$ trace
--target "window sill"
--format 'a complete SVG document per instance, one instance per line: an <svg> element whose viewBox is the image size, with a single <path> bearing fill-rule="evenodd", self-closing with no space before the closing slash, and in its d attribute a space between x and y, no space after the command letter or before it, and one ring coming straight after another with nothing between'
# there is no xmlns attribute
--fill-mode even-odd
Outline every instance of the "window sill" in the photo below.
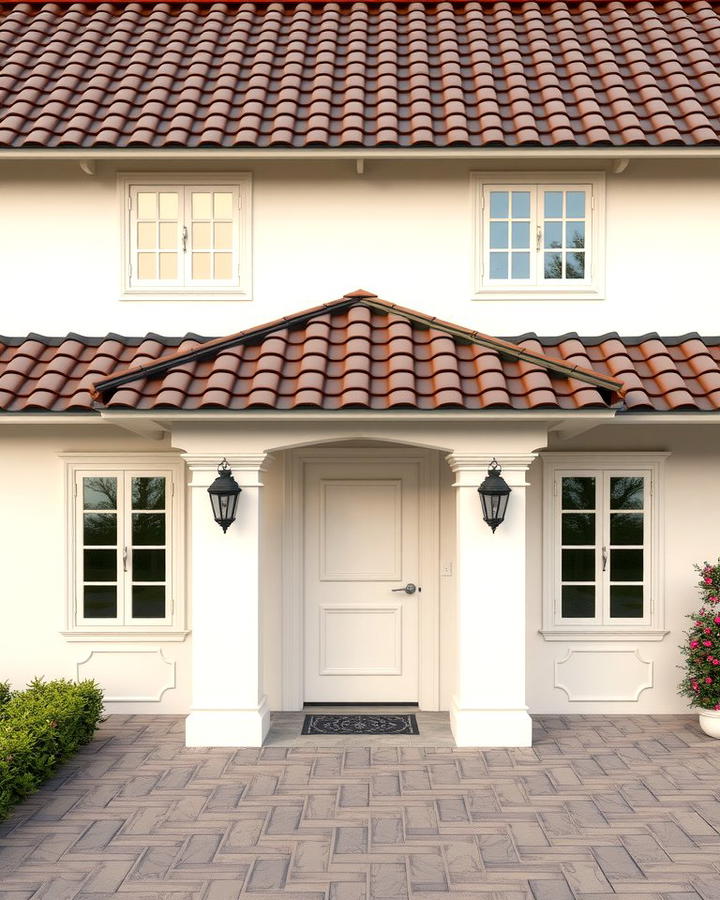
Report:
<svg viewBox="0 0 720 900"><path fill-rule="evenodd" d="M121 301L155 301L162 302L173 301L177 302L190 301L198 301L247 302L252 300L250 292L239 288L187 290L176 288L174 289L148 291L143 289L134 290L128 289L122 292L120 297Z"/></svg>
<svg viewBox="0 0 720 900"><path fill-rule="evenodd" d="M663 640L670 631L659 629L643 628L627 629L616 629L604 628L602 630L578 629L541 629L537 632L547 641L555 642L566 641L600 641L604 642L633 641L659 642Z"/></svg>
<svg viewBox="0 0 720 900"><path fill-rule="evenodd" d="M561 288L549 289L505 289L501 290L489 288L485 288L474 291L471 300L500 301L504 300L519 301L517 300L564 301L570 300L603 301L607 298L602 291L588 288L584 290L565 290Z"/></svg>
<svg viewBox="0 0 720 900"><path fill-rule="evenodd" d="M64 631L60 632L67 642L92 643L126 643L149 642L183 642L190 632L189 630L142 630L134 631L126 629L118 630L111 631Z"/></svg>

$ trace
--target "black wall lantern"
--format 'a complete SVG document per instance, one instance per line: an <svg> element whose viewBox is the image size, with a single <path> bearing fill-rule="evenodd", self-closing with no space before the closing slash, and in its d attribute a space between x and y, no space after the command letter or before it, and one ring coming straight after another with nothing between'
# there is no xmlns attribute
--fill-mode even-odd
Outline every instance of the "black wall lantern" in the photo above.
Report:
<svg viewBox="0 0 720 900"><path fill-rule="evenodd" d="M488 475L478 489L480 495L483 511L483 519L491 528L493 533L500 524L504 521L511 489L501 475L501 468L494 457L488 470Z"/></svg>
<svg viewBox="0 0 720 900"><path fill-rule="evenodd" d="M218 476L208 489L215 521L219 524L225 533L230 525L235 521L239 494L242 492L240 487L232 476L232 471L225 457L218 468Z"/></svg>

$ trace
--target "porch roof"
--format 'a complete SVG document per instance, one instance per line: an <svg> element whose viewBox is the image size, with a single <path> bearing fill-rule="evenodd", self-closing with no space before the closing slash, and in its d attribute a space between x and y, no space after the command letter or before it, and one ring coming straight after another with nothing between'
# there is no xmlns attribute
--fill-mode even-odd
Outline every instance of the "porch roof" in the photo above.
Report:
<svg viewBox="0 0 720 900"><path fill-rule="evenodd" d="M531 333L512 340L499 339L390 304L365 291L356 291L336 301L223 338L208 339L192 334L179 338L117 336L48 338L31 334L24 338L0 338L0 412L89 412L109 409L151 411L341 409L390 410L571 410L619 408L634 411L720 411L720 337L703 339L696 334L664 339L654 334L628 339L611 333L594 339L570 334L548 339Z"/></svg>

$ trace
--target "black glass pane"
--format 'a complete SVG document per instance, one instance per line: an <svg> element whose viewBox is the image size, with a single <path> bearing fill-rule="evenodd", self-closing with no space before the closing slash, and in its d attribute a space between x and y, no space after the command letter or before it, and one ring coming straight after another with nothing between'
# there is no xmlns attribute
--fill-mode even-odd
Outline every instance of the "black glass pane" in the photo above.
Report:
<svg viewBox="0 0 720 900"><path fill-rule="evenodd" d="M610 577L611 581L642 581L643 577L643 550L610 549Z"/></svg>
<svg viewBox="0 0 720 900"><path fill-rule="evenodd" d="M582 550L578 549L562 549L562 581L594 581L595 577L595 549Z"/></svg>
<svg viewBox="0 0 720 900"><path fill-rule="evenodd" d="M165 586L136 586L132 587L132 614L133 618L165 618Z"/></svg>
<svg viewBox="0 0 720 900"><path fill-rule="evenodd" d="M99 514L101 513L85 513L83 516L83 543L86 545L117 545L117 517L115 513Z"/></svg>
<svg viewBox="0 0 720 900"><path fill-rule="evenodd" d="M165 550L134 550L132 555L133 565L133 581L148 581L153 582L165 580Z"/></svg>
<svg viewBox="0 0 720 900"><path fill-rule="evenodd" d="M117 577L117 554L115 550L98 550L92 549L83 551L84 561L84 581L116 581Z"/></svg>
<svg viewBox="0 0 720 900"><path fill-rule="evenodd" d="M116 618L117 614L117 598L115 586L85 586L83 600L83 614L85 618Z"/></svg>
<svg viewBox="0 0 720 900"><path fill-rule="evenodd" d="M165 545L165 515L162 513L132 513L132 541L133 545Z"/></svg>
<svg viewBox="0 0 720 900"><path fill-rule="evenodd" d="M562 543L566 545L595 545L595 514L568 513L562 515Z"/></svg>
<svg viewBox="0 0 720 900"><path fill-rule="evenodd" d="M595 477L562 477L562 509L595 509Z"/></svg>
<svg viewBox="0 0 720 900"><path fill-rule="evenodd" d="M610 615L614 618L643 618L643 586L612 585L610 588Z"/></svg>
<svg viewBox="0 0 720 900"><path fill-rule="evenodd" d="M117 479L113 477L89 477L83 479L83 503L84 509L117 509Z"/></svg>
<svg viewBox="0 0 720 900"><path fill-rule="evenodd" d="M562 585L562 604L561 609L563 618L594 618L595 614L595 587L592 585Z"/></svg>
<svg viewBox="0 0 720 900"><path fill-rule="evenodd" d="M623 510L626 509L643 509L644 505L644 477L612 477L610 487L610 499L611 509Z"/></svg>
<svg viewBox="0 0 720 900"><path fill-rule="evenodd" d="M613 513L610 517L610 543L613 545L643 545L643 525L644 517L642 513Z"/></svg>
<svg viewBox="0 0 720 900"><path fill-rule="evenodd" d="M165 477L136 477L132 479L132 508L154 510L165 508Z"/></svg>

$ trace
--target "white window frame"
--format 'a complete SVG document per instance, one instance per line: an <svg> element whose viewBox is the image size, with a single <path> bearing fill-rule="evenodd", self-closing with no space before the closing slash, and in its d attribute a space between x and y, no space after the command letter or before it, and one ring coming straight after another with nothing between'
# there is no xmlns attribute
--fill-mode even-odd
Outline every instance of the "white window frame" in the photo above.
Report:
<svg viewBox="0 0 720 900"><path fill-rule="evenodd" d="M662 640L668 632L664 628L665 617L664 602L664 462L670 453L567 453L549 452L541 454L543 465L543 610L541 634L548 641L578 640L589 641ZM597 599L596 619L563 619L561 615L560 534L561 515L560 478L570 476L600 476L604 487L607 477L645 475L645 586L643 619L609 619L609 596L607 585ZM596 583L600 586L604 580L596 572ZM596 537L598 547L603 539ZM605 502L602 497L599 512ZM596 563L599 568L601 563L599 558Z"/></svg>
<svg viewBox="0 0 720 900"><path fill-rule="evenodd" d="M123 173L118 176L118 205L120 210L121 248L120 270L121 298L131 300L250 300L252 287L252 177L250 173ZM233 227L237 237L233 251L233 271L235 275L232 283L226 284L212 280L192 282L190 278L191 248L186 254L179 253L179 276L177 280L165 282L139 280L132 274L136 241L135 217L132 205L138 190L171 190L180 192L181 215L190 232L187 194L194 188L209 190L230 190L236 194ZM180 245L183 221L178 226Z"/></svg>
<svg viewBox="0 0 720 900"><path fill-rule="evenodd" d="M66 585L66 608L63 635L68 641L130 642L166 640L183 641L189 632L186 628L184 526L185 521L184 462L171 455L136 453L74 453L61 455L65 468L65 500L67 580ZM105 477L114 475L147 477L161 475L167 477L166 507L167 587L165 619L140 619L124 623L118 619L90 620L82 617L82 494L78 486L82 477L95 476Z"/></svg>
<svg viewBox="0 0 720 900"><path fill-rule="evenodd" d="M510 174L499 172L471 172L473 261L472 282L472 299L485 300L570 300L575 299L602 300L605 288L605 174L601 172L526 172ZM489 190L516 190L520 187L529 188L533 194L534 215L531 221L531 274L536 270L542 257L543 250L533 250L533 229L538 227L542 190L549 189L568 190L585 187L589 194L586 210L586 278L578 281L566 280L549 281L535 277L530 281L489 279L489 240L488 229L489 209L485 199Z"/></svg>

